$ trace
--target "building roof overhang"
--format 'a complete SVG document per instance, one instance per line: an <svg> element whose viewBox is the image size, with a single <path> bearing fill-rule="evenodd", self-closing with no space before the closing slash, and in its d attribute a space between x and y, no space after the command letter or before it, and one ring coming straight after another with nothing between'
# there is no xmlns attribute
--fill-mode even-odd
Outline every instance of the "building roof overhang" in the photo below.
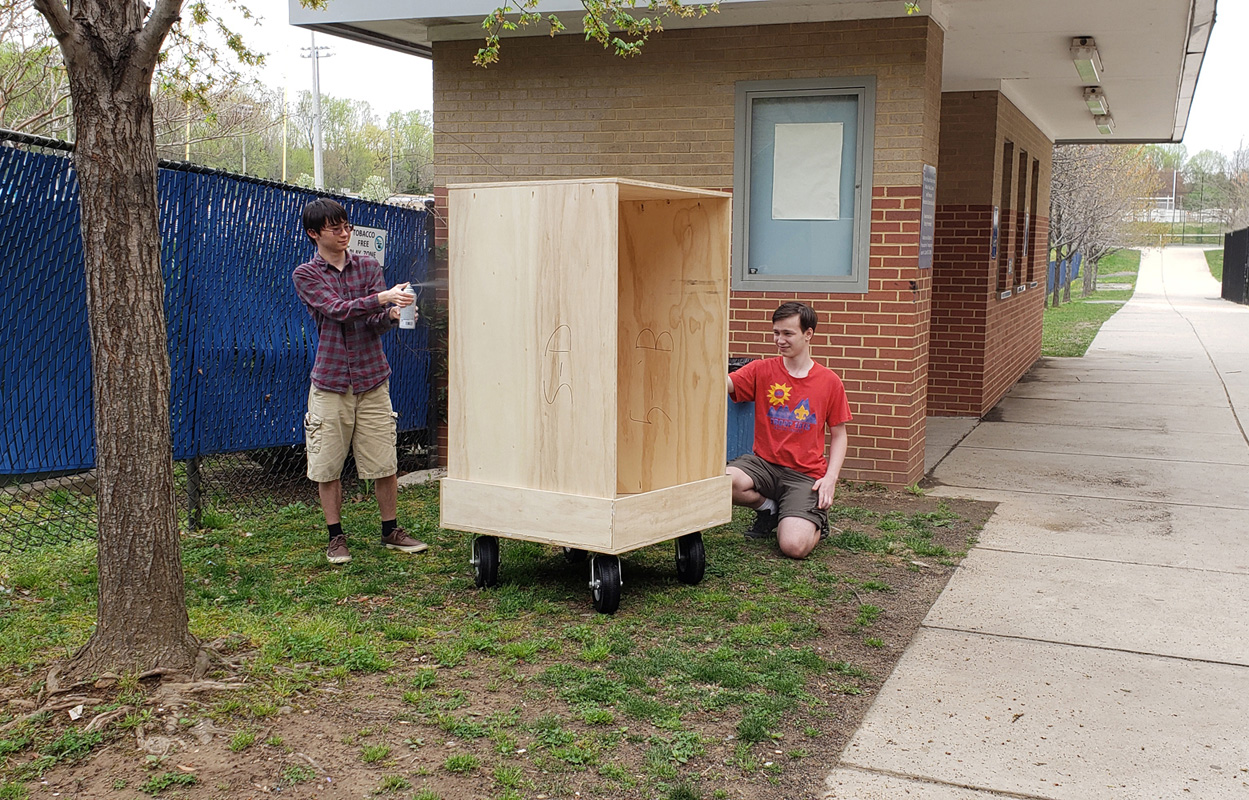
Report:
<svg viewBox="0 0 1249 800"><path fill-rule="evenodd" d="M1181 140L1215 17L1215 0L920 0L921 11L944 28L943 91L998 91L1010 100L1050 138L1058 142L1168 142ZM291 24L429 58L434 41L483 39L482 20L502 3L498 0L330 0L325 10L306 10L299 0L288 0ZM903 0L722 0L719 13L697 20L671 19L664 24L671 29L900 17L905 15ZM1070 49L1073 37L1094 37L1103 68L1099 81L1115 124L1111 135L1100 134L1084 98L1085 83L1076 71ZM563 13L566 24L580 19L580 0L543 0L537 9L544 13Z"/></svg>

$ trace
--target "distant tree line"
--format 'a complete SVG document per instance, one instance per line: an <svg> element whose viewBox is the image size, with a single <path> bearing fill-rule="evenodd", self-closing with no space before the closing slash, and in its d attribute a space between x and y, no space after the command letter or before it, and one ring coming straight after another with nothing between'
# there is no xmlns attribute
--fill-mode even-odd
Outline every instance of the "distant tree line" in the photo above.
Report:
<svg viewBox="0 0 1249 800"><path fill-rule="evenodd" d="M290 98L259 83L255 69L264 58L248 51L233 64L219 58L196 57L193 45L183 45L184 53L159 65L152 90L158 156L274 180L311 185L313 169L313 104L310 92L302 91ZM394 112L382 120L365 101L321 95L324 186L333 191L362 192L368 185L371 195L386 197L396 193L425 194L432 192L432 120L428 111ZM25 3L0 0L0 128L60 139L73 139L73 107L62 54L45 21Z"/></svg>

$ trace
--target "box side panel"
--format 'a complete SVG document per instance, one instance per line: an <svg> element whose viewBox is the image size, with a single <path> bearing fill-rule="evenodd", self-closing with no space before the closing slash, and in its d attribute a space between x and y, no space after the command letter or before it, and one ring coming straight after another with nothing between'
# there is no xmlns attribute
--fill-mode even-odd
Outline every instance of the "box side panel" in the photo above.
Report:
<svg viewBox="0 0 1249 800"><path fill-rule="evenodd" d="M731 479L726 475L636 495L619 498L615 504L615 519L613 529L612 552L625 552L647 545L676 538L681 535L727 523L732 518Z"/></svg>
<svg viewBox="0 0 1249 800"><path fill-rule="evenodd" d="M618 468L616 490L621 494L640 493L723 475L725 451L728 296L730 239L729 200L708 198L699 200L663 200L620 203L619 280L619 336L617 348L620 387L617 402Z"/></svg>
<svg viewBox="0 0 1249 800"><path fill-rule="evenodd" d="M615 496L616 194L614 185L558 184L457 189L448 196L451 210L450 264L449 476L464 480L606 498Z"/></svg>
<svg viewBox="0 0 1249 800"><path fill-rule="evenodd" d="M514 487L493 485L447 478L440 482L440 524L443 528L547 543L599 552L610 552L613 500L579 496Z"/></svg>

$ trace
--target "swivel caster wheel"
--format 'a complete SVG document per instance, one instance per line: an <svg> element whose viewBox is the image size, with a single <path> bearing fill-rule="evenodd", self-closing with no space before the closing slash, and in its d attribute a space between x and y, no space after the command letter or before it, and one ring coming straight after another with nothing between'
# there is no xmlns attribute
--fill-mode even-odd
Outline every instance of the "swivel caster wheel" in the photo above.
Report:
<svg viewBox="0 0 1249 800"><path fill-rule="evenodd" d="M622 583L619 558L614 555L595 555L590 558L590 584L594 606L597 611L604 614L613 614L619 607Z"/></svg>
<svg viewBox="0 0 1249 800"><path fill-rule="evenodd" d="M470 562L473 568L475 583L478 588L486 588L496 586L498 578L499 557L498 540L495 536L476 536L472 541L472 554Z"/></svg>
<svg viewBox="0 0 1249 800"><path fill-rule="evenodd" d="M677 575L680 581L686 584L695 585L702 580L705 570L705 550L700 531L678 537L675 542Z"/></svg>

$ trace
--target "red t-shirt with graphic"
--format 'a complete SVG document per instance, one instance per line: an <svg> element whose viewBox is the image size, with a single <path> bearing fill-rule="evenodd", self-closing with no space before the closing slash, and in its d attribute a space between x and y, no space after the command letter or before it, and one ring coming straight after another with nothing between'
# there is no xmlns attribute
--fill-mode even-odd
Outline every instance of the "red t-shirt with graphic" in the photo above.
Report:
<svg viewBox="0 0 1249 800"><path fill-rule="evenodd" d="M842 380L835 373L815 362L805 378L795 378L786 371L782 356L750 362L729 375L734 387L733 398L736 402L755 401L754 453L768 462L792 468L817 480L825 476L828 466L825 456L825 426L834 427L852 419Z"/></svg>

